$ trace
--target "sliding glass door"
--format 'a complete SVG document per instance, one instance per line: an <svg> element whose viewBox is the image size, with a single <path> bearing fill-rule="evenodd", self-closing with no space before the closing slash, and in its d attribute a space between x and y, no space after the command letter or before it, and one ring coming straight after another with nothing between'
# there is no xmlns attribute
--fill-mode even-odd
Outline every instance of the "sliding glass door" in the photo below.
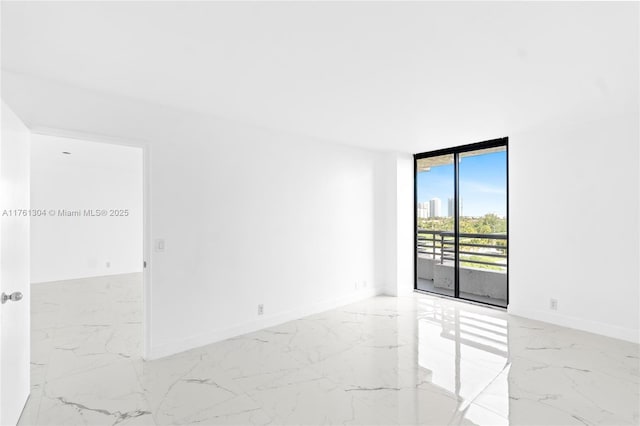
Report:
<svg viewBox="0 0 640 426"><path fill-rule="evenodd" d="M458 245L459 297L470 300L506 307L507 299L507 197L506 146L492 147L459 153L458 169L459 197L459 241Z"/></svg>
<svg viewBox="0 0 640 426"><path fill-rule="evenodd" d="M416 219L417 226L416 237L417 274L416 289L453 297L455 290L453 274L444 277L443 272L451 271L455 260L453 256L455 246L452 239L455 228L454 218L451 211L450 200L454 199L455 187L454 154L437 155L416 160L416 186L417 190Z"/></svg>
<svg viewBox="0 0 640 426"><path fill-rule="evenodd" d="M415 289L428 292L492 305L506 307L508 302L507 149L507 139L505 138L444 150L415 155Z"/></svg>

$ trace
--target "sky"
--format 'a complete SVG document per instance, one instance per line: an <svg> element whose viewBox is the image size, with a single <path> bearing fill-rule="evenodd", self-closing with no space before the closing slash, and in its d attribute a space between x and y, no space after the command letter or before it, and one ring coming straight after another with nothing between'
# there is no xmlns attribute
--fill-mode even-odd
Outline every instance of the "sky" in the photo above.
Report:
<svg viewBox="0 0 640 426"><path fill-rule="evenodd" d="M461 158L459 169L460 181L460 194L463 201L463 207L462 216L482 216L488 213L493 213L506 217L506 151L498 152ZM454 166L448 165L432 167L430 171L418 173L418 202L426 202L433 198L441 198L441 215L447 216L448 198L453 198L454 190Z"/></svg>

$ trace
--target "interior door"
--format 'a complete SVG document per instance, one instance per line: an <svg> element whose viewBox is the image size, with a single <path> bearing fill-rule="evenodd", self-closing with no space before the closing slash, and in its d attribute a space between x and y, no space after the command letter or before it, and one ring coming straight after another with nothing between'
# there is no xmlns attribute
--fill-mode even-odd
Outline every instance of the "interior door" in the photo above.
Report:
<svg viewBox="0 0 640 426"><path fill-rule="evenodd" d="M29 231L30 187L29 182L30 166L30 135L28 129L3 101L1 107L0 167L0 291L2 295L0 307L0 424L12 426L17 424L30 392L30 298Z"/></svg>

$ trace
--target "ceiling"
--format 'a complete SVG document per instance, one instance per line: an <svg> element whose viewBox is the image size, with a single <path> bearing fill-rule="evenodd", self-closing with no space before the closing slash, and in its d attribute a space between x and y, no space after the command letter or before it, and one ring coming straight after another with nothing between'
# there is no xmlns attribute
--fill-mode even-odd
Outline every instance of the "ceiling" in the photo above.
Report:
<svg viewBox="0 0 640 426"><path fill-rule="evenodd" d="M382 150L419 151L426 141L471 142L505 136L534 122L561 117L571 111L594 108L603 110L638 100L638 5L634 3L538 3L300 2L2 2L2 69L83 88L344 143Z"/></svg>
<svg viewBox="0 0 640 426"><path fill-rule="evenodd" d="M32 139L31 160L31 169L46 175L53 170L59 173L71 164L76 171L82 169L89 174L93 171L100 169L106 169L142 173L143 161L142 149L129 146L118 145L110 143L99 143L76 139L45 135L33 135Z"/></svg>

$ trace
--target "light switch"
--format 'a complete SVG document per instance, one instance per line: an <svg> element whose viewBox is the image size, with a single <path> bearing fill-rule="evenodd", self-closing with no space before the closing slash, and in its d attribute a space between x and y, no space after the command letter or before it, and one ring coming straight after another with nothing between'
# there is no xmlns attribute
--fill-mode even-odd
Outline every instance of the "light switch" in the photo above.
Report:
<svg viewBox="0 0 640 426"><path fill-rule="evenodd" d="M165 250L165 240L163 239L156 239L155 242L155 251L158 252L164 252Z"/></svg>

